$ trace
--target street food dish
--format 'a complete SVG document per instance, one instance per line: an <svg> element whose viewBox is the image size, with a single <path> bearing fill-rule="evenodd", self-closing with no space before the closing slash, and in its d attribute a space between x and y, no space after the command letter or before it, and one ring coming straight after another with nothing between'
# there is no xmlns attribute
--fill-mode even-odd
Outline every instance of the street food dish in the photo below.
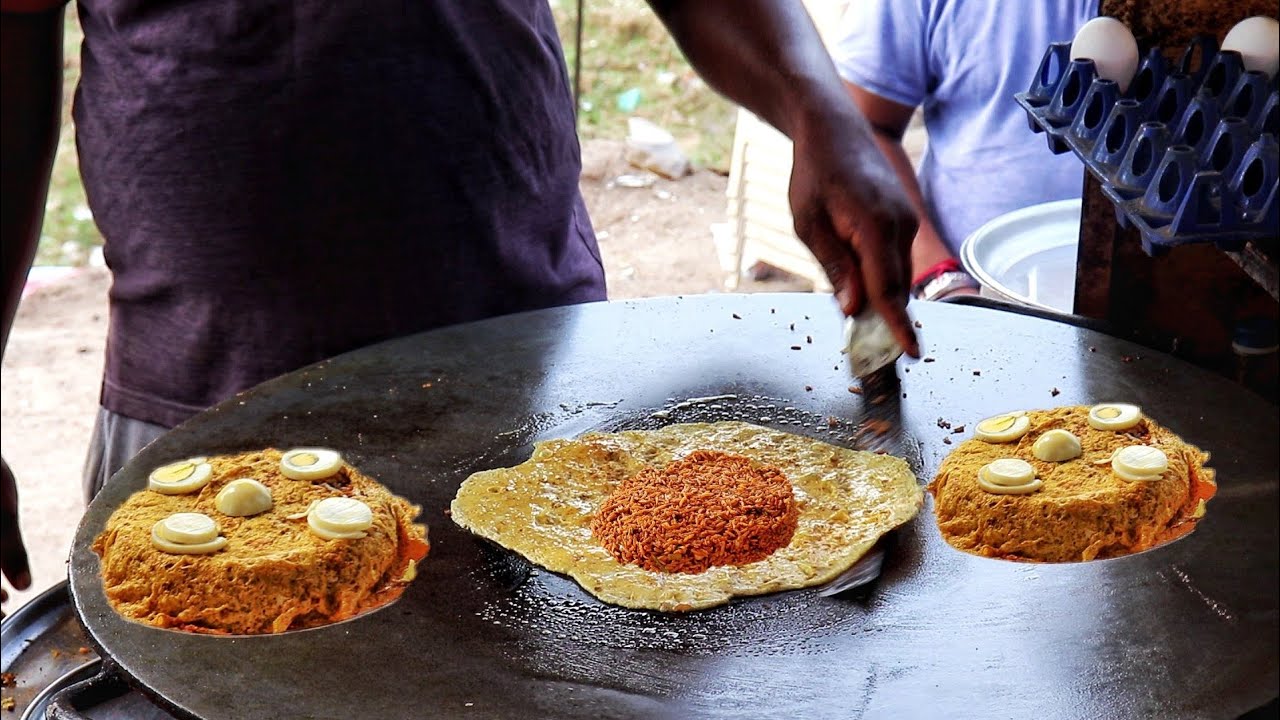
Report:
<svg viewBox="0 0 1280 720"><path fill-rule="evenodd" d="M675 424L658 430L599 433L538 443L530 460L517 466L477 472L462 484L451 506L451 516L460 526L516 552L549 570L569 575L600 600L630 608L681 611L711 607L738 597L824 584L854 564L882 535L914 517L924 494L906 462L898 458L842 448L809 438L740 422Z"/></svg>
<svg viewBox="0 0 1280 720"><path fill-rule="evenodd" d="M1210 456L1148 418L1134 405L1106 403L1097 405L1009 413L984 420L976 425L974 438L963 442L945 459L928 489L935 497L938 524L946 541L956 548L984 556L1021 560L1056 562L1084 561L1118 556L1145 550L1191 531L1216 488L1213 471L1205 466Z"/></svg>
<svg viewBox="0 0 1280 720"><path fill-rule="evenodd" d="M114 512L92 547L101 558L102 577L108 602L124 617L160 627L215 634L275 633L336 622L383 605L399 596L428 549L425 527L413 522L420 510L348 464L335 451L307 449L285 453L271 449L235 455L191 458L164 465L151 473L147 489L134 494Z"/></svg>

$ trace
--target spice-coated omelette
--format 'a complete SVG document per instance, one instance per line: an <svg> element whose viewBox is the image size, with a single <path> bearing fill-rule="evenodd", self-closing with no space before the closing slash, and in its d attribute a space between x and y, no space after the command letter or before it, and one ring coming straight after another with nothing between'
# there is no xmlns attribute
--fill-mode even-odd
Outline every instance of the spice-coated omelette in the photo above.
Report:
<svg viewBox="0 0 1280 720"><path fill-rule="evenodd" d="M922 489L905 461L890 456L847 449L798 435L736 421L671 425L658 430L599 433L537 443L531 459L517 466L477 472L464 481L451 505L451 517L462 527L516 552L552 571L569 575L600 600L630 608L681 611L713 607L734 598L817 585L833 579L863 556L883 534L913 518L922 504Z"/></svg>
<svg viewBox="0 0 1280 720"><path fill-rule="evenodd" d="M323 449L266 450L240 454L193 458L158 468L151 473L148 489L134 493L112 515L92 546L101 559L101 573L107 600L121 615L147 624L209 634L248 634L275 633L336 622L385 604L399 596L413 575L413 565L427 554L426 527L414 522L420 510L344 461L337 452Z"/></svg>
<svg viewBox="0 0 1280 720"><path fill-rule="evenodd" d="M974 437L959 445L943 462L928 489L935 495L937 520L943 537L954 547L974 554L1013 560L1052 562L1090 561L1144 551L1188 532L1205 511L1205 503L1215 493L1214 471L1206 465L1210 456L1144 415L1136 406L1116 403L1014 412L978 422Z"/></svg>

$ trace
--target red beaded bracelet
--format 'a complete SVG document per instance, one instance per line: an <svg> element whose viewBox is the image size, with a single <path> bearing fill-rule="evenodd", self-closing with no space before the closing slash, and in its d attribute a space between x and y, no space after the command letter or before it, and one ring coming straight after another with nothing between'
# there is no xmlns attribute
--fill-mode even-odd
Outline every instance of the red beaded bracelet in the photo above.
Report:
<svg viewBox="0 0 1280 720"><path fill-rule="evenodd" d="M957 271L961 271L962 267L959 261L953 257L948 257L924 270L913 279L911 286L913 289L921 286L929 281L945 272Z"/></svg>

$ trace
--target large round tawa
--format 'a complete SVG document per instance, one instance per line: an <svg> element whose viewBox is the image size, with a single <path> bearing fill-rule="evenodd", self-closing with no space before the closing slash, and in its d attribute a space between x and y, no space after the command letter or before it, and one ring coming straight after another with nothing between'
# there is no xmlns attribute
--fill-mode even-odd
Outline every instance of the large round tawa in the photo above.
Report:
<svg viewBox="0 0 1280 720"><path fill-rule="evenodd" d="M72 594L92 640L165 706L199 718L611 717L1110 718L1232 718L1272 699L1278 683L1276 408L1228 381L1138 346L1067 325L990 310L925 303L912 305L930 362L899 361L900 387L889 397L856 394L839 348L842 322L830 298L808 295L721 295L590 305L529 313L436 331L363 349L279 378L221 404L159 439L115 477L91 504L77 532L70 571ZM679 421L739 418L856 447L859 423L870 415L902 422L892 444L926 481L950 448L951 429L1005 410L1104 401L1134 402L1183 438L1212 452L1220 489L1199 529L1182 540L1130 557L1079 564L1019 564L971 556L947 546L937 531L931 499L898 536L881 577L869 594L822 599L812 590L753 598L684 616L639 612L600 604L565 578L533 568L459 530L444 514L459 484L473 471L523 461L535 440L574 435L591 428L648 427ZM175 458L265 446L328 445L399 494L423 505L433 545L415 583L391 606L337 625L276 636L226 638L183 634L124 621L106 603L91 542L127 495L144 487L150 468Z"/></svg>

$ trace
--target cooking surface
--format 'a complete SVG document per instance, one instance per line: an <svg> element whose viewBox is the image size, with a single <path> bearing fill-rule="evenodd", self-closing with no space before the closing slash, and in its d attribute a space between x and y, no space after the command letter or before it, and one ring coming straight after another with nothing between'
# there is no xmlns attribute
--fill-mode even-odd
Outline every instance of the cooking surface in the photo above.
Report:
<svg viewBox="0 0 1280 720"><path fill-rule="evenodd" d="M72 555L70 586L91 637L165 704L201 718L348 717L357 709L372 717L570 717L697 716L918 717L1134 717L1231 718L1272 698L1277 684L1277 415L1273 407L1227 381L1128 343L1065 325L988 310L931 303L912 305L930 362L899 363L902 386L880 404L847 390L852 381L839 353L841 321L829 298L810 295L721 295L593 305L545 311L455 327L365 349L278 379L224 403L158 440L110 482L85 514ZM459 530L444 514L457 486L471 471L523 461L537 439L574 435L591 428L643 427L692 420L743 419L856 447L860 418L900 414L905 432L890 443L927 480L950 447L940 421L964 428L997 411L1100 401L1133 401L1164 425L1212 453L1220 488L1199 528L1186 539L1134 556L1079 565L1018 564L969 556L947 546L936 531L931 500L897 536L879 582L863 597L820 598L810 590L749 599L686 616L645 613L602 605L565 578L537 570ZM327 628L263 637L200 637L130 623L108 609L89 544L109 515L157 464L188 455L315 444L337 447L357 466L423 507L433 546L415 581L397 604ZM686 405L690 398L732 395Z"/></svg>

